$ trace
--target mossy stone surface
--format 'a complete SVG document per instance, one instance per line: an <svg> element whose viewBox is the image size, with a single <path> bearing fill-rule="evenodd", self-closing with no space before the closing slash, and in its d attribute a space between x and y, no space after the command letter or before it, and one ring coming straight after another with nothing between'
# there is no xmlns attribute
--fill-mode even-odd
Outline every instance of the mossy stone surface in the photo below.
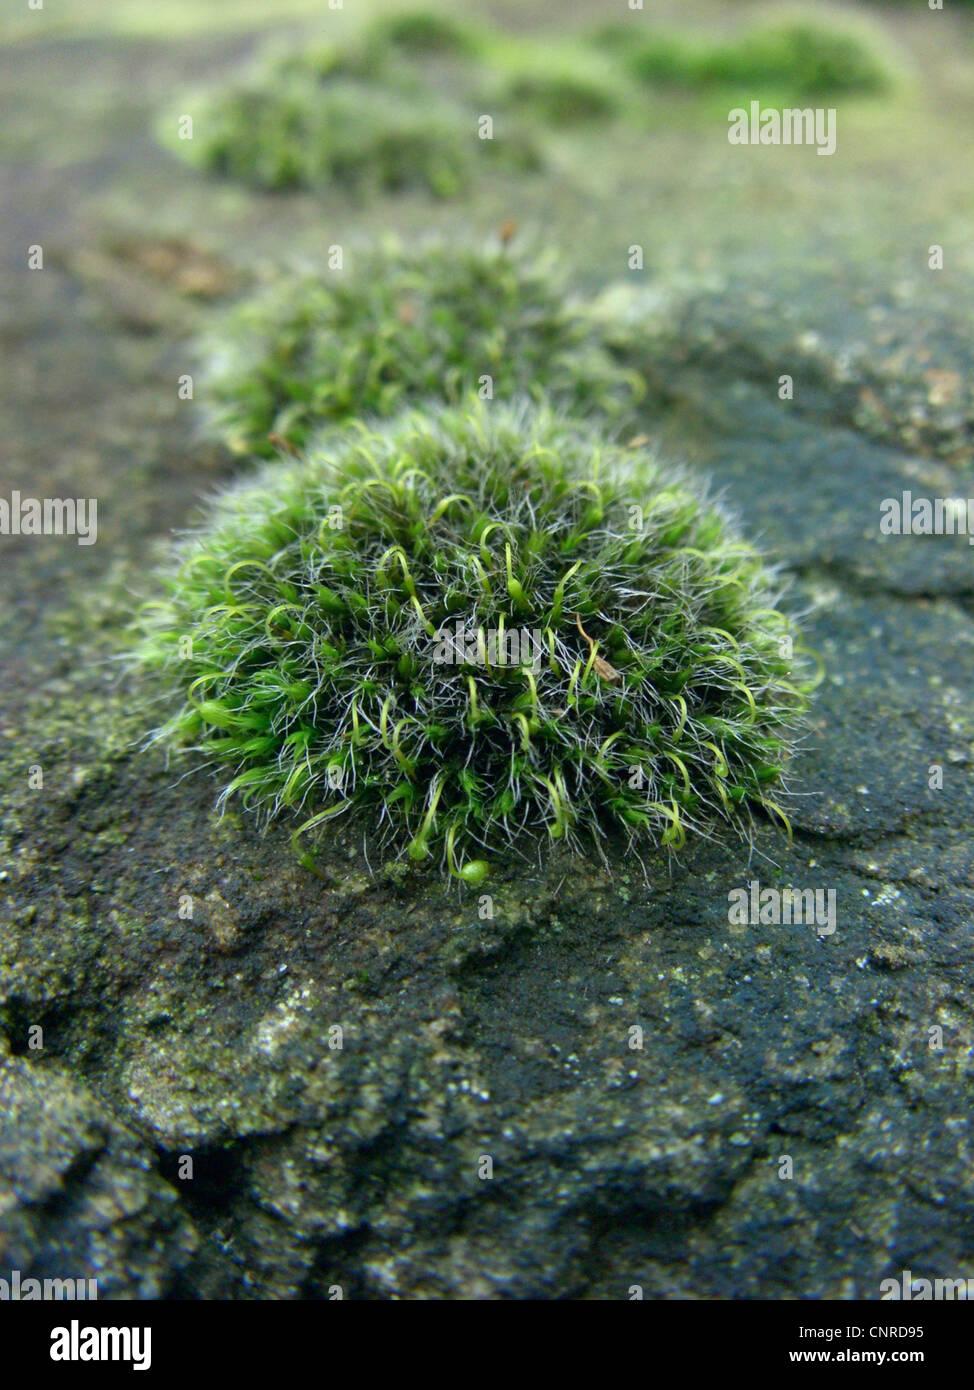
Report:
<svg viewBox="0 0 974 1390"><path fill-rule="evenodd" d="M963 434L868 428L835 370L882 354L872 310L895 316L899 275L915 283L912 315L936 371L970 372L954 306L972 303L966 127L955 113L971 111L970 59L960 42L944 66L945 32L971 38L959 14L932 17L888 5L890 33L910 48L928 101L882 97L874 115L842 106L836 159L727 162L726 121L699 105L672 111L653 136L623 133L611 149L582 133L546 181L487 180L467 208L409 195L366 208L203 186L155 147L151 122L179 79L236 73L250 39L26 41L0 53L0 76L18 114L3 130L0 340L12 369L0 376L6 483L30 495L99 496L99 544L86 550L57 537L3 541L0 976L1 1086L25 1124L0 1129L3 1259L27 1272L105 1276L124 1295L324 1296L336 1282L352 1297L626 1296L635 1282L651 1297L879 1297L879 1281L906 1268L933 1278L970 1268L974 1214L967 1107L974 984L971 967L974 628L967 542L878 545L874 522L887 487L968 490ZM214 787L139 749L142 723L117 675L122 631L167 535L193 517L201 495L238 474L240 461L201 441L199 411L175 395L204 307L154 256L119 255L119 244L183 237L245 282L262 260L387 228L483 238L509 217L549 229L593 289L626 275L626 248L643 243L648 271L627 287L673 297L686 309L681 351L646 355L647 418L669 452L718 482L747 530L790 564L827 672L799 767L794 849L769 825L753 858L737 847L699 846L679 863L577 862L555 856L492 884L493 919L437 881L366 864L358 839L335 837L315 880L290 855L286 834L213 815ZM757 874L763 883L836 889L838 930L730 928L726 894ZM925 270L931 205L949 255L942 281ZM889 371L890 401L920 378L908 358ZM819 333L828 369L810 373L804 330ZM777 400L777 376L797 360L795 402ZM46 270L28 274L23 247L44 243ZM706 302L715 277L728 285L720 312ZM494 1156L494 1181L476 1177L482 1154ZM194 1157L194 1181L179 1179L181 1155ZM794 1159L793 1181L778 1178L781 1154ZM30 766L44 767L44 789L28 787Z"/></svg>

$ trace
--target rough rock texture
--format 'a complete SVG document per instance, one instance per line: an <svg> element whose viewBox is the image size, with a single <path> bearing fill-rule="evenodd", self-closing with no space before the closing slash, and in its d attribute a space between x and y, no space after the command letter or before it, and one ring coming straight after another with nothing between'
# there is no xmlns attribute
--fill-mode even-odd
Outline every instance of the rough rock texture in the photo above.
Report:
<svg viewBox="0 0 974 1390"><path fill-rule="evenodd" d="M777 384L779 373L788 372L801 381L794 402L797 414L846 426L892 447L927 454L969 469L974 461L974 389L967 366L970 351L967 301L956 302L953 278L929 266L917 246L917 268L891 282L887 268L858 271L854 279L845 265L806 274L784 296L780 285L770 287L758 276L730 281L720 277L704 291L667 300L654 334L657 357L684 374L689 368L738 376L762 388Z"/></svg>
<svg viewBox="0 0 974 1390"><path fill-rule="evenodd" d="M120 1126L87 1087L55 1064L39 1068L23 1058L5 1056L0 1063L0 1266L42 1279L96 1279L100 1297L157 1297L171 1286L173 1275L188 1264L197 1244L191 1220L181 1206L177 1192L158 1173L155 1155L136 1135Z"/></svg>
<svg viewBox="0 0 974 1390"><path fill-rule="evenodd" d="M890 284L864 283L852 248L825 290L819 272L776 277L761 253L717 293L687 279L666 298L669 329L648 324L642 362L651 392L641 427L717 480L749 529L794 573L793 599L827 668L794 776L794 847L770 824L747 847L696 844L671 865L665 858L508 865L485 886L493 902L367 863L353 831L335 836L316 879L293 862L285 828L261 838L246 820L213 817L213 785L139 749L147 718L117 674L118 635L158 542L234 464L200 439L174 388L202 299L218 297L250 272L247 254L370 234L363 211L261 199L192 182L140 133L177 75L233 63L234 44L126 45L107 39L76 46L42 42L2 56L0 77L30 112L4 136L13 158L3 178L0 416L4 492L100 497L99 544L86 550L60 538L0 540L4 568L0 908L0 1272L99 1278L103 1293L128 1296L349 1297L625 1297L635 1283L650 1297L877 1297L882 1277L963 1275L974 1257L972 869L974 624L971 552L964 539L880 538L879 501L905 488L940 496L970 489L970 411L963 394L917 421L923 390L971 378L971 347L946 300L970 306L970 282L958 274L939 298L918 281L907 316ZM837 930L729 924L728 892L755 877L766 886L835 889ZM585 250L593 275L635 237L623 195L597 208L612 244ZM895 371L875 361L869 323L892 324L907 356ZM375 226L420 224L429 209L408 201L371 210ZM164 251L172 236L197 245L195 277ZM494 186L483 193L485 228L512 195ZM564 225L591 200L558 187ZM25 245L45 243L44 273L25 272ZM777 375L795 373L796 401L777 400ZM149 192L160 226L143 225Z"/></svg>

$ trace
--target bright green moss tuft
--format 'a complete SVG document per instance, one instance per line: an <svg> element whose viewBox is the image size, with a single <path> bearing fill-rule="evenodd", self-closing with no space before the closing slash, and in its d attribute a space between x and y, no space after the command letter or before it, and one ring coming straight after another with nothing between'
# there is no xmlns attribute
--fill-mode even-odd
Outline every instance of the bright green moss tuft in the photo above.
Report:
<svg viewBox="0 0 974 1390"><path fill-rule="evenodd" d="M739 90L752 85L756 94L778 92L801 97L849 93L872 94L886 89L892 77L885 59L858 26L836 27L798 16L758 25L730 38L716 39L704 35L662 30L634 42L630 26L614 25L600 34L602 44L620 56L634 76L649 82L670 83L691 88L731 87Z"/></svg>
<svg viewBox="0 0 974 1390"><path fill-rule="evenodd" d="M489 38L472 25L463 22L444 12L431 10L397 12L374 22L369 31L370 36L374 42L417 56L431 56L476 57L484 53Z"/></svg>
<svg viewBox="0 0 974 1390"><path fill-rule="evenodd" d="M301 448L320 424L371 414L389 415L402 406L428 399L456 402L467 393L491 389L495 400L544 391L562 405L615 412L633 403L639 391L639 380L613 360L588 309L568 296L558 274L546 262L529 260L502 249L465 251L433 246L410 252L387 251L350 258L349 268L313 276L285 278L234 310L213 336L205 395L214 412L214 424L235 450L272 456L283 445Z"/></svg>
<svg viewBox="0 0 974 1390"><path fill-rule="evenodd" d="M612 64L583 49L527 47L516 51L512 43L503 64L505 74L499 86L500 99L521 114L527 114L554 125L574 125L611 118L619 114L624 104L625 83Z"/></svg>
<svg viewBox="0 0 974 1390"><path fill-rule="evenodd" d="M506 168L531 170L539 166L538 152L524 134L508 131L503 139L479 140L475 116L448 101L421 90L360 82L344 75L340 67L321 78L305 71L267 77L215 94L196 114L193 140L174 141L174 150L206 171L269 190L320 189L333 184L364 192L421 190L440 198L455 197L469 186L478 162L486 159ZM317 54L317 61L329 63L329 55Z"/></svg>
<svg viewBox="0 0 974 1390"><path fill-rule="evenodd" d="M301 818L296 837L321 832L336 816L358 816L372 843L477 885L492 862L529 849L537 836L583 848L616 827L635 843L681 848L688 833L720 820L746 834L755 807L774 812L795 719L804 702L791 671L791 623L776 607L775 579L714 505L643 452L609 446L594 432L531 409L482 404L425 416L406 414L378 429L356 426L328 432L300 464L272 468L217 501L203 530L182 543L162 600L146 606L138 661L164 674L178 709L158 737L190 746L223 777L221 804L235 796L267 818L288 811Z"/></svg>

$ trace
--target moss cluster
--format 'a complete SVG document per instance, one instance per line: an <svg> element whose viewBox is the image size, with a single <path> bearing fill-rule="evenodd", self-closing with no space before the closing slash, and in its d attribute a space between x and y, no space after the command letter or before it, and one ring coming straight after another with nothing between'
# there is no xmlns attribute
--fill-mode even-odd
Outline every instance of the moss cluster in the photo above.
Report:
<svg viewBox="0 0 974 1390"><path fill-rule="evenodd" d="M642 83L675 83L692 89L757 87L759 94L798 97L882 90L890 79L887 65L861 27L790 16L721 38L619 23L599 32L594 43L519 35L516 41L492 29L472 26L442 12L423 10L382 17L342 47L332 43L271 52L248 79L187 106L195 112L194 139L177 138L171 121L163 129L174 150L205 170L273 190L338 186L368 191L420 190L444 199L464 193L482 162L520 171L540 168L543 147L531 131L536 123L559 127L614 118L638 109ZM499 123L491 138L480 138L479 118L487 113Z"/></svg>
<svg viewBox="0 0 974 1390"><path fill-rule="evenodd" d="M196 118L194 139L176 142L178 153L209 172L275 191L338 185L361 192L421 190L439 198L452 198L467 189L480 159L513 169L530 170L539 167L539 154L523 133L507 132L506 139L479 139L475 116L444 99L404 87L397 89L360 81L337 72L321 77L307 71L297 74L272 73L218 94L205 103Z"/></svg>
<svg viewBox="0 0 974 1390"><path fill-rule="evenodd" d="M389 415L402 406L428 399L455 402L478 388L498 399L543 392L565 408L617 412L634 402L641 383L607 351L589 308L567 294L560 275L549 261L528 258L503 249L466 250L431 244L420 249L363 253L346 269L280 279L231 312L211 335L205 391L216 427L234 450L272 456L280 447L301 448L317 426L358 416Z"/></svg>
<svg viewBox="0 0 974 1390"><path fill-rule="evenodd" d="M379 49L399 50L414 55L445 55L471 58L483 55L491 42L486 32L443 11L429 10L416 10L394 13L376 20L368 32L370 41Z"/></svg>
<svg viewBox="0 0 974 1390"><path fill-rule="evenodd" d="M602 45L617 53L630 72L642 81L673 84L695 89L713 87L756 87L759 92L778 92L798 97L851 93L872 94L890 85L890 67L857 26L826 25L812 18L798 17L763 23L726 38L661 30L634 42L631 25L615 25L600 32Z"/></svg>
<svg viewBox="0 0 974 1390"><path fill-rule="evenodd" d="M221 497L201 531L184 542L164 599L145 608L139 660L171 681L180 708L159 736L195 747L225 778L221 801L236 795L267 816L291 809L303 817L297 836L356 812L371 838L417 861L434 861L470 884L482 881L490 861L538 835L580 846L615 825L636 841L679 848L690 831L716 817L744 829L755 806L771 807L788 753L788 730L804 698L791 678L790 623L775 607L775 580L714 505L640 451L607 447L595 432L534 407L478 404L326 432L300 464L275 467Z"/></svg>
<svg viewBox="0 0 974 1390"><path fill-rule="evenodd" d="M631 96L625 74L605 55L579 45L556 44L551 46L516 45L510 40L503 52L495 51L495 65L499 74L490 95L503 107L555 126L574 125L605 120L621 114Z"/></svg>
<svg viewBox="0 0 974 1390"><path fill-rule="evenodd" d="M319 189L335 185L362 192L421 190L443 199L465 192L482 160L511 170L528 171L540 168L540 152L526 131L508 122L490 138L480 138L477 109L467 101L466 60L478 47L474 33L450 21L420 14L383 21L343 48L329 43L304 50L272 52L247 79L188 105L195 112L193 139L176 139L171 122L162 129L173 150L206 171L270 190ZM419 53L446 56L458 64L456 96L426 80L414 64Z"/></svg>

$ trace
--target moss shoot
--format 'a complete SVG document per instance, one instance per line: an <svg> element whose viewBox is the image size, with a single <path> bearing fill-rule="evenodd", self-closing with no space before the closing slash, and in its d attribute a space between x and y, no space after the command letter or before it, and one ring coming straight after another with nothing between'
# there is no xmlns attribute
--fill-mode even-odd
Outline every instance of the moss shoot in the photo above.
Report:
<svg viewBox="0 0 974 1390"><path fill-rule="evenodd" d="M210 340L205 390L215 426L234 450L272 456L280 447L303 448L317 426L358 416L391 414L402 406L430 399L455 403L469 392L492 391L494 400L543 391L562 406L615 413L633 403L641 388L639 380L612 357L588 307L569 296L551 262L521 257L504 249L462 250L427 245L418 251L368 252L347 270L280 279L232 311Z"/></svg>
<svg viewBox="0 0 974 1390"><path fill-rule="evenodd" d="M325 433L299 464L272 468L217 500L203 529L181 543L161 600L145 607L137 661L166 678L178 710L157 736L194 749L222 778L221 804L235 796L267 818L290 811L301 818L295 837L312 836L337 817L358 815L372 844L478 885L494 862L549 838L579 849L617 827L634 842L680 848L690 832L720 820L746 834L755 807L779 814L776 798L803 695L792 673L792 626L777 606L775 578L714 505L643 451L609 446L593 431L533 407L475 404L423 416L407 413L375 429L361 424Z"/></svg>

